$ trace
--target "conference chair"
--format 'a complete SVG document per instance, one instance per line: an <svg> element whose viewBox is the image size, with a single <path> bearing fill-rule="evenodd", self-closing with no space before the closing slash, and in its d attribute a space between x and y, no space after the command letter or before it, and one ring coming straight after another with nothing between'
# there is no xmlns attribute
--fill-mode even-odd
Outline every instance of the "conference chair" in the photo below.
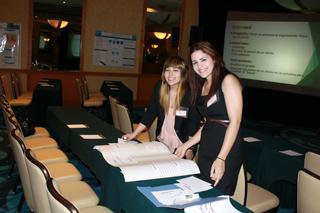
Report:
<svg viewBox="0 0 320 213"><path fill-rule="evenodd" d="M7 100L5 95L1 95L0 100L1 98L1 103L3 114L4 112L4 117L11 116L9 115L14 115L14 119L18 122L13 110L11 106ZM35 126L34 129L35 130L34 134L24 137L26 138L43 137L50 137L50 133L49 132L46 128L42 127L39 127ZM19 129L21 129L19 122ZM3 111L4 109L5 111L5 112Z"/></svg>
<svg viewBox="0 0 320 213"><path fill-rule="evenodd" d="M5 75L1 75L0 79L1 87L2 87L1 90L6 96L10 105L14 107L25 107L30 106L31 102L32 102L32 98L22 97L15 97L14 91L12 87L12 85L8 76L8 75L3 74Z"/></svg>
<svg viewBox="0 0 320 213"><path fill-rule="evenodd" d="M83 90L85 97L104 101L106 100L106 98L103 93L99 91L91 92L89 90L88 82L85 76L81 76L80 79L83 86Z"/></svg>
<svg viewBox="0 0 320 213"><path fill-rule="evenodd" d="M120 129L119 119L117 109L118 100L112 96L107 97L109 98L111 112L112 116L113 124L116 129Z"/></svg>
<svg viewBox="0 0 320 213"><path fill-rule="evenodd" d="M156 135L157 122L157 118L155 118L155 119L151 125L148 129L147 132L148 130L148 134L150 141L156 141L157 137L156 139L157 136Z"/></svg>
<svg viewBox="0 0 320 213"><path fill-rule="evenodd" d="M23 195L18 205L18 211L19 213L25 198L27 204L31 211L34 212L36 208L36 204L35 200L33 196L32 186L36 186L38 189L38 183L34 180L31 180L30 176L30 172L28 169L26 162L26 148L21 138L17 134L18 130L15 129L10 132L9 138L12 148L14 156L18 169L20 179L23 191ZM62 182L69 181L80 180L82 177L80 173L72 164L68 163L63 163L65 164L59 163L55 164L54 162L49 164L44 164L47 168L48 173L53 177L57 179L57 181ZM36 185L32 185L32 181L34 181ZM38 159L36 160L41 162ZM46 149L47 151L50 149Z"/></svg>
<svg viewBox="0 0 320 213"><path fill-rule="evenodd" d="M134 129L131 118L129 112L128 108L125 105L118 103L115 105L117 106L117 110L119 121L120 130L124 133L126 134L128 133L132 133ZM148 142L150 141L147 130L146 131L139 134L136 139L142 142Z"/></svg>
<svg viewBox="0 0 320 213"><path fill-rule="evenodd" d="M298 171L297 188L297 213L310 213L319 212L320 210L320 204L319 200L320 194L320 176L306 169L305 169Z"/></svg>
<svg viewBox="0 0 320 213"><path fill-rule="evenodd" d="M17 209L19 213L20 211L24 200L26 201L27 205L32 212L34 212L35 208L35 203L33 198L31 184L29 174L29 172L26 165L25 158L25 154L26 148L23 142L19 136L17 135L18 129L14 129L10 131L10 134L8 134L13 154L18 170L19 176L23 191L23 195L20 200ZM58 176L57 172L55 175Z"/></svg>
<svg viewBox="0 0 320 213"><path fill-rule="evenodd" d="M279 205L279 201L278 197L269 191L259 186L252 183L247 182L246 172L244 166L242 165L238 175L237 185L235 191L234 195L231 197L234 199L251 210L256 213L271 211L275 210L278 206Z"/></svg>
<svg viewBox="0 0 320 213"><path fill-rule="evenodd" d="M9 137L12 130L16 130L16 135L19 137L26 148L33 148L38 159L44 163L62 162L66 162L69 160L68 159L64 152L61 151L58 147L55 141L49 140L52 138L42 137L36 138L28 140L25 139L22 134L21 131L16 123L12 118L12 116L8 118L9 127L8 129Z"/></svg>
<svg viewBox="0 0 320 213"><path fill-rule="evenodd" d="M25 91L23 92L21 88L22 88L19 77L15 72L11 72L11 79L13 90L14 88L15 97L22 97L32 99L33 93L33 91Z"/></svg>
<svg viewBox="0 0 320 213"><path fill-rule="evenodd" d="M3 104L3 100L1 103L1 108L6 127L9 133L12 129L13 129L17 128L20 132L20 133L25 140L28 145L26 145L35 148L53 147L57 147L57 142L48 136L49 132L44 129L43 131L42 128L37 128L36 132L34 133L37 135L33 135L25 137L24 138L23 133L21 127L17 121L17 120L10 105ZM46 138L46 140L44 140L40 141L38 138L42 137L40 138Z"/></svg>
<svg viewBox="0 0 320 213"><path fill-rule="evenodd" d="M35 212L51 212L50 208L49 199L48 199L46 182L51 178L48 168L34 157L32 150L27 150L26 155L26 163L28 170L30 178L30 182L33 196L33 200L36 201L34 206L35 208ZM88 184L78 179L74 180L69 178L68 180L58 182L60 192L61 191L67 198L72 200L70 201L78 208L84 208L97 205L99 201L98 197Z"/></svg>
<svg viewBox="0 0 320 213"><path fill-rule="evenodd" d="M40 137L50 137L50 133L49 132L46 128L42 127L33 126L34 128L34 133L30 135L24 136L27 139L35 138ZM12 118L16 123L19 127L19 128L23 133L21 126L16 117L15 114L10 105L6 107L4 107L4 109L6 114L10 116L12 116ZM32 125L31 123L30 125Z"/></svg>
<svg viewBox="0 0 320 213"><path fill-rule="evenodd" d="M78 180L82 179L82 177L80 173L72 164L67 162L69 160L66 156L61 150L57 149L52 149L46 148L48 149L38 150L32 151L33 155L33 157L46 166L49 172L57 181L62 182L66 180ZM12 145L13 146L19 146L15 148L20 148L20 151L15 153L21 154L20 153L21 151L24 155L26 151L26 149L25 144L24 144L22 139L19 137L17 129L13 129L15 130L12 130L9 138ZM61 160L57 160L55 155L57 150L58 150L64 155L65 159Z"/></svg>
<svg viewBox="0 0 320 213"><path fill-rule="evenodd" d="M86 94L84 86L81 80L82 79L77 78L75 79L77 86L79 95L81 103L82 106L86 108L93 107L102 107L103 105L103 100L94 98L91 98L87 95Z"/></svg>
<svg viewBox="0 0 320 213"><path fill-rule="evenodd" d="M58 212L61 213L93 213L91 212L98 213L111 213L113 212L109 209L103 206L98 205L81 209L77 209L72 203L60 194L57 183L51 178L49 178L46 183L47 187L47 193L49 201L51 212L54 213Z"/></svg>
<svg viewBox="0 0 320 213"><path fill-rule="evenodd" d="M20 143L22 142L16 138L18 138L15 133L17 130L15 129L10 132L9 137L14 157L18 170L20 180L23 191L23 195L20 200L17 209L19 213L20 211L24 200L25 198L26 203L32 213L35 209L31 186L28 169L27 169L24 156L25 151L25 147L23 143Z"/></svg>
<svg viewBox="0 0 320 213"><path fill-rule="evenodd" d="M320 203L317 198L320 196L320 155L316 153L312 152L306 152L304 160L304 169L299 171L298 175L297 184L297 213L304 213L315 212L316 210L320 210Z"/></svg>
<svg viewBox="0 0 320 213"><path fill-rule="evenodd" d="M11 105L6 105L2 104L1 107L3 114L4 119L8 132L9 132L13 129L18 129L20 137L24 139L25 145L29 148L33 149L52 148L57 148L58 146L57 142L52 138L48 137L46 133L48 131L41 130L41 128L38 129L38 134L40 135L34 136L30 136L24 137L22 130L10 106Z"/></svg>
<svg viewBox="0 0 320 213"><path fill-rule="evenodd" d="M27 148L34 150L38 149L49 148L58 148L58 144L57 143L53 138L49 137L31 137L33 138L24 137L23 133L19 125L19 124L13 114L8 118L9 131L11 129L18 129L19 138L20 136L23 140Z"/></svg>
<svg viewBox="0 0 320 213"><path fill-rule="evenodd" d="M312 152L307 152L305 155L304 164L304 168L313 173L319 176L320 176L320 155L316 153Z"/></svg>

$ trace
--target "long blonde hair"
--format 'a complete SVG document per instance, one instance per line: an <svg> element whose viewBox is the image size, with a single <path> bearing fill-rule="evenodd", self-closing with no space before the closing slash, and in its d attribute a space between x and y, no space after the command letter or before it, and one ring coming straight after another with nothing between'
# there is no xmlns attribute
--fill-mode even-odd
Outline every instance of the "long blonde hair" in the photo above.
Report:
<svg viewBox="0 0 320 213"><path fill-rule="evenodd" d="M181 74L181 79L178 85L177 94L175 100L175 110L180 108L180 104L184 95L186 89L188 68L187 64L184 59L178 56L174 56L167 59L164 63L161 79L162 81L160 89L160 103L163 108L164 108L165 112L168 112L169 108L170 100L169 94L170 90L170 87L166 81L164 76L165 70L169 67L177 68L180 70Z"/></svg>

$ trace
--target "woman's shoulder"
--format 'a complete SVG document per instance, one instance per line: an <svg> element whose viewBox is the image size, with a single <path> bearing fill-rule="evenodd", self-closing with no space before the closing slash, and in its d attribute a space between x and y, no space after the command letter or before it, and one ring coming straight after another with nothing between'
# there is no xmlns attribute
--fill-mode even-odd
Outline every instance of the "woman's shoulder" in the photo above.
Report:
<svg viewBox="0 0 320 213"><path fill-rule="evenodd" d="M235 88L242 88L240 80L237 76L232 73L228 73L223 79L221 85L223 91L227 90L225 89L230 87Z"/></svg>

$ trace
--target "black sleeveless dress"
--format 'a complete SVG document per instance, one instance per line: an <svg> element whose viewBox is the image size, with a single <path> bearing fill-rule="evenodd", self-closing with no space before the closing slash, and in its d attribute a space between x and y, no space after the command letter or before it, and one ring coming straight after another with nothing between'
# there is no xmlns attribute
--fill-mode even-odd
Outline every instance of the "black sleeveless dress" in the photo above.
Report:
<svg viewBox="0 0 320 213"><path fill-rule="evenodd" d="M212 104L208 106L205 102L205 96L201 96L198 103L198 109L201 115L207 119L203 127L200 142L199 152L198 163L200 170L200 178L208 182L213 183L213 181L210 177L210 173L212 164L218 155L221 149L223 143L226 130L228 123L222 123L211 121L214 120L229 120L227 113L224 96L220 85L215 95L216 99ZM216 188L224 193L229 195L233 195L236 186L238 174L243 160L241 145L238 133L238 137L229 153L225 162L225 172L222 178Z"/></svg>

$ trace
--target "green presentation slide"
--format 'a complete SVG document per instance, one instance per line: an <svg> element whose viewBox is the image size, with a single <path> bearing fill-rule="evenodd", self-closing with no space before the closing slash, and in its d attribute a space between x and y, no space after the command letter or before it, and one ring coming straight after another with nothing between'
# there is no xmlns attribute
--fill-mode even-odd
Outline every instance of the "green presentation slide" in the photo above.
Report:
<svg viewBox="0 0 320 213"><path fill-rule="evenodd" d="M224 48L223 57L227 68L236 74L242 79L255 80L280 84L293 85L301 87L310 87L320 89L320 22L300 21L290 21L290 19L285 21L269 20L244 20L243 15L241 20L227 20L226 26ZM291 17L287 15L286 18Z"/></svg>

